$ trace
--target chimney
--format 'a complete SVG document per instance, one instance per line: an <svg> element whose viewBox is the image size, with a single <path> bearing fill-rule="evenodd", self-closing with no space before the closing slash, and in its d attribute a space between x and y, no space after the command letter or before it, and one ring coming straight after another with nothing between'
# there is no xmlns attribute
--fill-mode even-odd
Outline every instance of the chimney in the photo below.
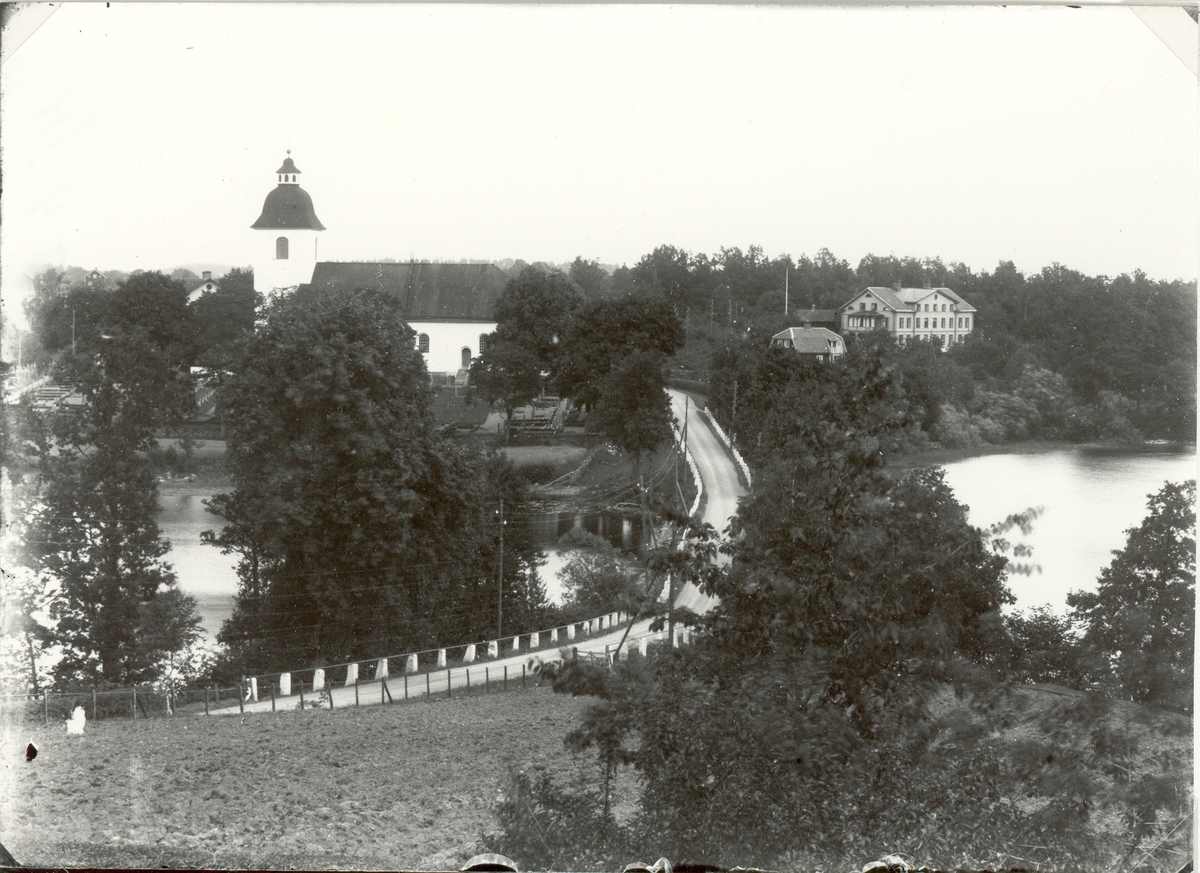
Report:
<svg viewBox="0 0 1200 873"><path fill-rule="evenodd" d="M901 283L898 279L893 284L894 290L898 293L901 289Z"/></svg>
<svg viewBox="0 0 1200 873"><path fill-rule="evenodd" d="M211 271L202 271L202 280L207 281L211 280Z"/></svg>
<svg viewBox="0 0 1200 873"><path fill-rule="evenodd" d="M926 290L931 289L931 280L927 278L924 281L923 285Z"/></svg>

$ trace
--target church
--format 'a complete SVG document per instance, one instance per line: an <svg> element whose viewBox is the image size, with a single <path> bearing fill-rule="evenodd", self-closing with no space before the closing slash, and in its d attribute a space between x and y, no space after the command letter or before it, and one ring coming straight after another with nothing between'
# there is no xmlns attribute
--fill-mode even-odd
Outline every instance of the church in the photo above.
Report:
<svg viewBox="0 0 1200 873"><path fill-rule="evenodd" d="M507 282L507 275L495 265L424 262L356 262L320 261L319 256L319 233L326 229L317 216L311 196L298 184L301 173L289 154L276 172L277 186L267 194L259 217L251 226L257 237L253 262L255 290L265 295L304 286L332 290L376 287L400 299L404 317L417 334L416 343L432 376L464 378L472 359L485 350L487 336L495 330L494 307Z"/></svg>

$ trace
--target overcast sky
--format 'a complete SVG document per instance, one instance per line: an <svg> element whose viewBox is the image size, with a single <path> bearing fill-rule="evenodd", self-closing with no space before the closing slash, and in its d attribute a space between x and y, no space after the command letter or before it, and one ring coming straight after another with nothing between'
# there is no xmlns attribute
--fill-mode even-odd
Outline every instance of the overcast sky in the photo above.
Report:
<svg viewBox="0 0 1200 873"><path fill-rule="evenodd" d="M1197 80L1140 20L1124 8L951 8L391 6L386 5L66 4L3 65L0 129L3 162L2 267L7 303L42 264L168 270L182 264L245 265L253 260L255 219L289 148L324 225L322 259L471 258L569 261L577 255L627 265L663 242L698 253L759 244L769 256L813 254L823 246L854 264L866 253L940 257L990 271L1002 259L1030 272L1056 261L1088 273L1117 274L1140 268L1156 278L1195 278L1197 261Z"/></svg>

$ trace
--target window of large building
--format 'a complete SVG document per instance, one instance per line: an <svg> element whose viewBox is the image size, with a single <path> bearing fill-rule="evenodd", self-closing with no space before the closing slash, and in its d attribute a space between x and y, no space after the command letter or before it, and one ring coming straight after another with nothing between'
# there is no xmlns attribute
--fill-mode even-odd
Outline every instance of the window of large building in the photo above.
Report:
<svg viewBox="0 0 1200 873"><path fill-rule="evenodd" d="M430 340L427 334L421 333L418 337L418 350L422 353L428 353L430 350Z"/></svg>
<svg viewBox="0 0 1200 873"><path fill-rule="evenodd" d="M470 367L471 359L471 350L467 347L463 347L461 350L461 367L465 369Z"/></svg>
<svg viewBox="0 0 1200 873"><path fill-rule="evenodd" d="M480 355L485 354L487 350L487 346L488 334L481 334L479 338L479 343Z"/></svg>
<svg viewBox="0 0 1200 873"><path fill-rule="evenodd" d="M276 259L279 260L288 259L289 255L289 246L287 238L282 236L276 239Z"/></svg>
<svg viewBox="0 0 1200 873"><path fill-rule="evenodd" d="M860 311L865 309L866 305L865 302L860 302L859 307Z"/></svg>
<svg viewBox="0 0 1200 873"><path fill-rule="evenodd" d="M877 311L877 304L872 302L871 306L871 310L873 311Z"/></svg>

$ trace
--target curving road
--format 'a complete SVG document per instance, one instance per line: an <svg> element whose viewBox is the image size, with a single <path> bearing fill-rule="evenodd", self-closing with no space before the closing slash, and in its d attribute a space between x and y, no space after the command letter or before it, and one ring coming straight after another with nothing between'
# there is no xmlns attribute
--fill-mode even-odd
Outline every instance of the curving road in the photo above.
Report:
<svg viewBox="0 0 1200 873"><path fill-rule="evenodd" d="M697 466L703 486L705 497L701 520L712 525L720 535L724 532L731 517L737 513L739 499L748 492L739 475L738 469L729 452L710 424L706 413L699 413L683 392L670 390L672 409L682 429L686 414L688 448ZM705 595L689 582L676 598L676 605L686 607L699 614L706 612L715 605L716 599ZM719 553L717 560L722 564L728 562L728 556Z"/></svg>
<svg viewBox="0 0 1200 873"><path fill-rule="evenodd" d="M670 390L673 411L682 429L686 418L688 447L701 477L705 498L701 519L722 533L737 510L739 499L747 492L733 459L703 413L699 413L683 392ZM558 658L558 650L551 647L514 654L483 664L408 675L399 674L387 678L387 690L393 701L427 696L478 694L520 687L534 679L534 668L541 659L552 660ZM382 683L375 681L360 681L358 686L331 685L334 708L381 703L384 697ZM615 649L625 630L619 629L585 638L579 637L571 643L581 654L603 655ZM692 584L687 584L677 595L676 604L701 614L710 610L717 600L702 593ZM265 686L260 692L260 701L244 703L246 713L298 708L299 694L271 701ZM633 625L625 646L636 647L642 639L665 639L665 632L650 633L648 619ZM235 715L243 710L237 706L225 706L212 712ZM359 667L364 672L373 669L373 665L364 664ZM308 704L317 699L310 693L305 696ZM720 554L717 561L724 563L729 557ZM398 659L394 663L399 667L404 662Z"/></svg>

